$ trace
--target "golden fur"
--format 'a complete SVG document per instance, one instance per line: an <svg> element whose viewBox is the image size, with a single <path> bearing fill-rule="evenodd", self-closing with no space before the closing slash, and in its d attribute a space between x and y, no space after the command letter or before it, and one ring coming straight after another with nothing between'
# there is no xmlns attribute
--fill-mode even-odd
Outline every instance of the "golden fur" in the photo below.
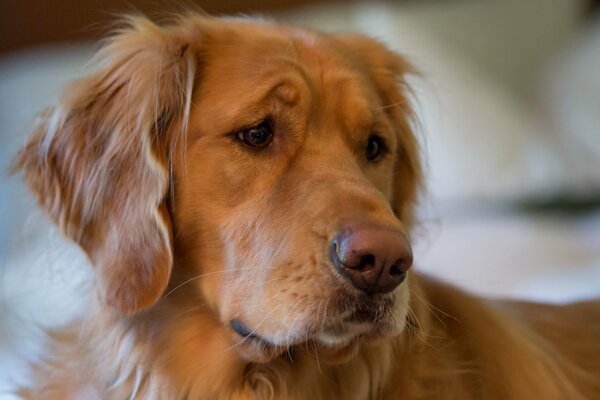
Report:
<svg viewBox="0 0 600 400"><path fill-rule="evenodd" d="M225 19L189 14L161 27L142 17L129 18L99 54L100 68L92 75L73 83L57 106L43 113L36 131L15 161L41 205L66 235L84 250L96 272L87 313L68 328L51 333L52 344L46 359L35 366L35 384L22 392L26 398L43 399L521 399L600 399L600 304L589 302L562 307L483 300L412 272L396 290L371 304L372 322L349 339L325 338L330 329L342 329L345 316L366 304L356 303L347 284L334 273L327 254L327 243L346 221L369 221L410 235L420 178L418 147L411 130L406 74L412 72L408 62L379 43L359 35L331 35L250 19ZM254 150L240 143L236 134L267 119L275 132L269 147ZM364 160L364 144L373 131L383 138L389 151L377 163ZM233 318L243 321L265 341L239 337L228 324Z"/></svg>

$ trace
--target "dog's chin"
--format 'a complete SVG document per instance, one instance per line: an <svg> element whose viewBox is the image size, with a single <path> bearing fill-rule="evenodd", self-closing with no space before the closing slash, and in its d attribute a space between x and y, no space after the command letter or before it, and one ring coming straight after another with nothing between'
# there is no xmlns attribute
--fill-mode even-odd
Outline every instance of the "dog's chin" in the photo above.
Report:
<svg viewBox="0 0 600 400"><path fill-rule="evenodd" d="M317 323L309 324L300 330L305 334L300 334L293 332L287 332L274 335L263 335L249 329L248 327L238 328L235 349L242 358L250 362L261 363L266 363L278 357L286 355L292 357L297 352L302 351L317 358L319 363L330 364L337 364L347 362L355 356L363 345L374 345L398 335L404 330L406 314L396 311L391 308L376 316L362 310L357 311L335 323L326 325L321 320ZM310 328L316 325L323 328L316 329Z"/></svg>

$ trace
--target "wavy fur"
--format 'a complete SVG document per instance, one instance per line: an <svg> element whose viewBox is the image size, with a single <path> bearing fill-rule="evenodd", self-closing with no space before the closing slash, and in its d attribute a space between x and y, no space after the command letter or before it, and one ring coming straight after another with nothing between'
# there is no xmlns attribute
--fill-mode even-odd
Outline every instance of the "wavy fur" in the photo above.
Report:
<svg viewBox="0 0 600 400"><path fill-rule="evenodd" d="M69 86L58 105L41 114L37 129L15 161L41 205L69 238L81 246L95 269L87 312L69 327L50 333L51 345L44 361L35 364L35 384L21 393L27 399L411 399L600 399L600 306L592 301L562 307L483 300L411 272L406 282L382 300L355 301L354 292L333 272L325 250L337 229L347 220L367 221L410 235L421 176L418 147L410 128L411 110L405 76L413 70L406 61L378 42L359 35L330 35L276 24L268 20L226 19L190 14L160 26L142 17L131 17L98 54L98 72ZM358 336L331 348L316 339L322 331L339 325L359 307L370 310L374 340ZM249 150L236 141L238 131L254 126L263 119L274 125L274 141L263 151ZM384 137L389 151L377 165L364 162L359 149L372 131ZM233 319L244 320L262 340L238 337L228 324Z"/></svg>

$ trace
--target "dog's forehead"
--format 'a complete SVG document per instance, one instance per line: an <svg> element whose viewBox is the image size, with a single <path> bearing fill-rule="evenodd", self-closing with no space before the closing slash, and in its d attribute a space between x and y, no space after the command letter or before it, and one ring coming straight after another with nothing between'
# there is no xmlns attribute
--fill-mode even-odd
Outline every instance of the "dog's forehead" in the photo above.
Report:
<svg viewBox="0 0 600 400"><path fill-rule="evenodd" d="M205 65L202 69L208 79L204 82L221 86L219 93L227 93L227 88L242 91L247 95L257 92L264 86L270 86L276 80L300 83L314 90L323 90L332 96L342 86L347 94L353 91L355 96L363 95L371 89L369 80L366 76L364 68L356 63L356 56L349 56L349 49L345 49L343 43L337 42L331 35L309 30L266 22L233 21L231 30L223 30L214 35L211 46L204 52L205 58L199 62ZM297 97L290 93L294 90L287 90L291 97Z"/></svg>
<svg viewBox="0 0 600 400"><path fill-rule="evenodd" d="M210 45L202 53L206 56L200 63L212 64L214 69L218 69L221 76L233 78L233 75L240 75L249 81L255 79L263 81L277 70L294 68L307 76L320 77L324 71L330 75L334 72L344 75L345 80L359 76L357 67L349 57L341 49L343 45L332 40L331 35L305 29L283 25L268 21L257 20L233 20L227 22L226 27L212 31Z"/></svg>
<svg viewBox="0 0 600 400"><path fill-rule="evenodd" d="M292 38L298 42L303 44L308 47L313 48L318 48L318 44L319 36L315 32L309 31L305 29L301 29L296 27L284 27L283 30L285 32Z"/></svg>

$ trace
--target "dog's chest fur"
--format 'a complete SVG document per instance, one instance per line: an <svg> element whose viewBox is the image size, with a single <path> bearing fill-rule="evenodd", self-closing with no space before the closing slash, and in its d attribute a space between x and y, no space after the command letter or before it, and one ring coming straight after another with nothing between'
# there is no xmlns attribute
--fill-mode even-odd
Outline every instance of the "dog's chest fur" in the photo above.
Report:
<svg viewBox="0 0 600 400"><path fill-rule="evenodd" d="M268 364L246 364L239 359L210 315L200 309L183 312L172 309L176 304L163 304L147 314L116 322L108 315L78 324L77 328L54 335L52 357L37 367L41 385L24 392L25 397L51 399L77 398L186 399L433 399L445 398L468 399L542 398L547 399L593 399L600 395L600 361L594 358L600 348L598 327L579 338L579 349L594 350L587 358L575 358L578 350L574 347L568 352L559 351L554 342L559 334L551 331L548 338L529 326L517 321L508 321L504 310L515 305L487 303L425 279L425 292L418 291L420 300L413 300L415 315L405 333L395 340L365 348L350 362L335 366L321 365L310 348L296 350ZM536 310L539 318L543 312Z"/></svg>

